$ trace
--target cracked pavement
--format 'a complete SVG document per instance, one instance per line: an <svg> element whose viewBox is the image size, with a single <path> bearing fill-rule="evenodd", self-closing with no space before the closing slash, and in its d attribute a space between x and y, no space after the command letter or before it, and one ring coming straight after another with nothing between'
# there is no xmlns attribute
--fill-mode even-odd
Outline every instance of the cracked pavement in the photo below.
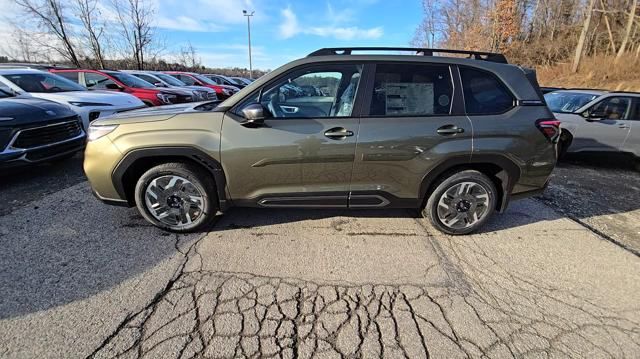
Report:
<svg viewBox="0 0 640 359"><path fill-rule="evenodd" d="M494 218L483 233L462 237L444 236L406 211L275 210L235 209L220 217L210 233L186 235L167 234L149 226L134 210L105 206L92 198L85 182L43 194L41 198L0 217L0 241L4 249L0 256L0 357L191 358L281 357L286 358L337 357L431 358L482 357L592 357L635 358L640 352L640 258L581 224L587 215L569 219L551 207L544 197L514 202L507 213Z"/></svg>

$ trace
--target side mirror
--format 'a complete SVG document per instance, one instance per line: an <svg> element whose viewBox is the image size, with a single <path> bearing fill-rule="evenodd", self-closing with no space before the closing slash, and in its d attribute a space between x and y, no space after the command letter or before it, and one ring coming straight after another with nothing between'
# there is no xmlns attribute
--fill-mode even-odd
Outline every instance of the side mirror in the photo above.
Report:
<svg viewBox="0 0 640 359"><path fill-rule="evenodd" d="M120 91L123 89L117 84L113 83L109 83L105 85L105 88L111 90L116 90Z"/></svg>
<svg viewBox="0 0 640 359"><path fill-rule="evenodd" d="M242 115L247 120L241 124L247 127L259 127L263 126L266 118L270 117L270 113L260 104L253 104L246 107L242 110Z"/></svg>

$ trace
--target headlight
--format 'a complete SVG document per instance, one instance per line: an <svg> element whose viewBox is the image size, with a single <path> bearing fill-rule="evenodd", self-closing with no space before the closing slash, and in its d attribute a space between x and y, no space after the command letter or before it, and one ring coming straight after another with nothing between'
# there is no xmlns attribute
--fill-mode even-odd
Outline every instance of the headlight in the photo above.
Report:
<svg viewBox="0 0 640 359"><path fill-rule="evenodd" d="M107 135L113 131L119 126L117 125L90 125L88 131L88 141L94 141L106 135Z"/></svg>
<svg viewBox="0 0 640 359"><path fill-rule="evenodd" d="M158 93L157 96L158 99L162 102L166 104L172 104L173 102L177 97L178 96L162 93Z"/></svg>
<svg viewBox="0 0 640 359"><path fill-rule="evenodd" d="M74 106L83 107L96 106L94 107L107 106L112 106L111 104L103 103L89 102L71 101L68 103Z"/></svg>

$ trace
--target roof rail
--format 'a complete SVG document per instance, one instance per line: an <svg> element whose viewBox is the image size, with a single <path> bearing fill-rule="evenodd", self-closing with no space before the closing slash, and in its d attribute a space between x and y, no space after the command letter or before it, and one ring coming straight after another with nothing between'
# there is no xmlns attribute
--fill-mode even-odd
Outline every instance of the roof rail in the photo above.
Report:
<svg viewBox="0 0 640 359"><path fill-rule="evenodd" d="M346 47L344 48L323 48L315 51L308 55L308 57L338 55L350 55L355 51L394 51L415 52L416 55L429 56L434 56L434 53L456 54L469 55L469 58L500 63L509 63L503 54L487 52L462 50L444 49L419 48L399 47Z"/></svg>

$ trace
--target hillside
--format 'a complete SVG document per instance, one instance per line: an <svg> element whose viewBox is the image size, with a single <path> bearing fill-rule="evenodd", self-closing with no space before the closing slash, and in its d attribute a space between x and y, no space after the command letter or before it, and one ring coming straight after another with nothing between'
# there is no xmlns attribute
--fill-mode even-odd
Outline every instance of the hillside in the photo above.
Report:
<svg viewBox="0 0 640 359"><path fill-rule="evenodd" d="M584 58L577 74L570 71L571 63L563 63L550 66L538 67L537 70L538 79L541 86L573 88L590 88L625 91L635 91L640 92L640 60L631 55L621 58L619 62L614 64L614 56L604 56Z"/></svg>

